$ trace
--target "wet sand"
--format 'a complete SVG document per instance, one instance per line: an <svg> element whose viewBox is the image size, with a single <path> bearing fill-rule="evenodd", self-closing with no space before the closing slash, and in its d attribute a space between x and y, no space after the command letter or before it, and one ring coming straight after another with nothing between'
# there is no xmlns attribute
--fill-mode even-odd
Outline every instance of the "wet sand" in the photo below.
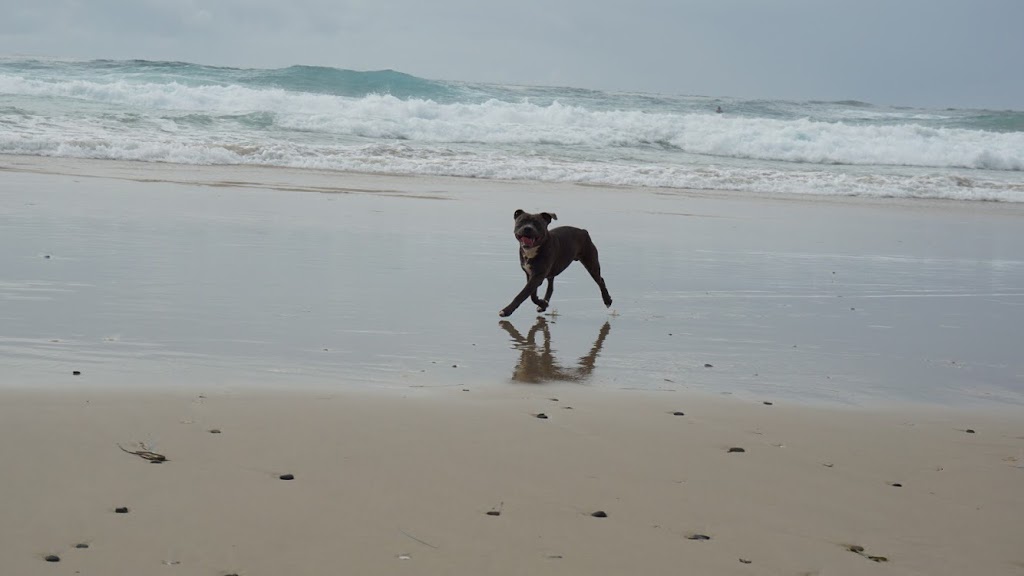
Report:
<svg viewBox="0 0 1024 576"><path fill-rule="evenodd" d="M395 387L504 383L522 373L523 336L544 337L560 367L573 371L600 341L600 359L586 375L590 387L730 393L749 399L768 397L811 403L869 406L900 402L982 406L1023 403L1024 363L1018 350L1024 320L1024 206L1010 204L773 197L449 179L390 177L246 167L201 167L6 157L0 159L4 197L0 238L0 352L9 362L6 386L82 386L177 387L214 380L228 386L280 388ZM516 208L557 212L560 223L590 229L615 303L610 315L588 275L578 264L560 276L543 327L529 304L510 317L512 332L496 316L524 284L511 225ZM558 379L541 374L526 380Z"/></svg>
<svg viewBox="0 0 1024 576"><path fill-rule="evenodd" d="M664 574L1021 574L1024 367L1018 349L1024 314L1024 208L1011 205L772 197L221 167L196 167L0 157L0 456L0 559L10 573L332 574L414 572L418 574ZM615 305L609 313L585 271L574 267L557 279L552 314L539 317L526 305L506 322L496 316L522 285L510 215L517 208L558 212L560 223L587 227L596 241ZM158 465L122 449L165 455Z"/></svg>

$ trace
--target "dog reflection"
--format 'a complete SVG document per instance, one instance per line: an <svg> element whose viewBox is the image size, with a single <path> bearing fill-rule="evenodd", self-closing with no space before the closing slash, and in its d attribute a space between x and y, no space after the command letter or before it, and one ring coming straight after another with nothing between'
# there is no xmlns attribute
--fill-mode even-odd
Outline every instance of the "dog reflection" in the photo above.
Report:
<svg viewBox="0 0 1024 576"><path fill-rule="evenodd" d="M579 382L589 377L594 368L595 362L599 355L605 339L610 331L610 325L607 321L601 328L594 344L588 354L578 359L577 366L573 368L562 368L554 357L548 324L545 318L539 317L525 338L509 321L502 321L498 324L509 334L514 343L514 347L522 353L511 378L516 382L539 383L551 381L566 381ZM543 333L543 344L539 346L536 341L538 332Z"/></svg>

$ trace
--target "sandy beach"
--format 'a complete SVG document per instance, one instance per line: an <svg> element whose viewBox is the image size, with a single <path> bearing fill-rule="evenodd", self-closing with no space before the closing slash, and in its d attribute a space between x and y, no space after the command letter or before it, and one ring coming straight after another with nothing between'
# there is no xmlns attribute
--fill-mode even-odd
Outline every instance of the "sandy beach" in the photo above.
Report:
<svg viewBox="0 0 1024 576"><path fill-rule="evenodd" d="M0 514L0 566L4 574L678 574L1024 574L1024 365L1018 352L1024 311L1024 208L1011 204L771 196L233 167L205 167L2 156L0 165ZM505 323L496 315L523 283L511 231L515 208L556 212L561 223L589 228L595 240L615 304L608 312L583 268L570 268L556 283L552 314L539 317L526 305Z"/></svg>

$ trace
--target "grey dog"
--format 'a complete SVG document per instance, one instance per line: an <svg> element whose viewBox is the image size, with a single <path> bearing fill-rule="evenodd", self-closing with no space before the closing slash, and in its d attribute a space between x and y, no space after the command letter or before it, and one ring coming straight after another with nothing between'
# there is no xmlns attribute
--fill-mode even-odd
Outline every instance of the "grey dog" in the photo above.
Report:
<svg viewBox="0 0 1024 576"><path fill-rule="evenodd" d="M499 316L506 317L512 314L527 298L531 298L540 313L547 309L553 292L553 279L575 261L580 261L600 288L603 301L608 308L613 303L602 277L597 248L586 230L565 225L548 230L548 225L558 217L552 213L531 214L517 209L514 214L515 221L514 232L520 246L520 262L527 278L526 285L510 304L499 312ZM541 300L537 295L537 290L546 278L548 282L545 297Z"/></svg>

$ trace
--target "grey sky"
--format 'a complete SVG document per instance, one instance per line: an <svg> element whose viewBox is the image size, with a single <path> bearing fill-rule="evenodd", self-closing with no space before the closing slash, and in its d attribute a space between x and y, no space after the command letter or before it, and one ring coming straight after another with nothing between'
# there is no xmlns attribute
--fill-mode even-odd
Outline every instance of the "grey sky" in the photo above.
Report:
<svg viewBox="0 0 1024 576"><path fill-rule="evenodd" d="M304 64L366 70L390 68L426 78L508 83L561 85L616 90L802 100L858 99L878 104L1024 109L1024 0L678 0L674 2L586 0L520 0L498 3L463 0L9 0L0 0L0 55L25 54L80 58L177 60L227 66L270 67Z"/></svg>

